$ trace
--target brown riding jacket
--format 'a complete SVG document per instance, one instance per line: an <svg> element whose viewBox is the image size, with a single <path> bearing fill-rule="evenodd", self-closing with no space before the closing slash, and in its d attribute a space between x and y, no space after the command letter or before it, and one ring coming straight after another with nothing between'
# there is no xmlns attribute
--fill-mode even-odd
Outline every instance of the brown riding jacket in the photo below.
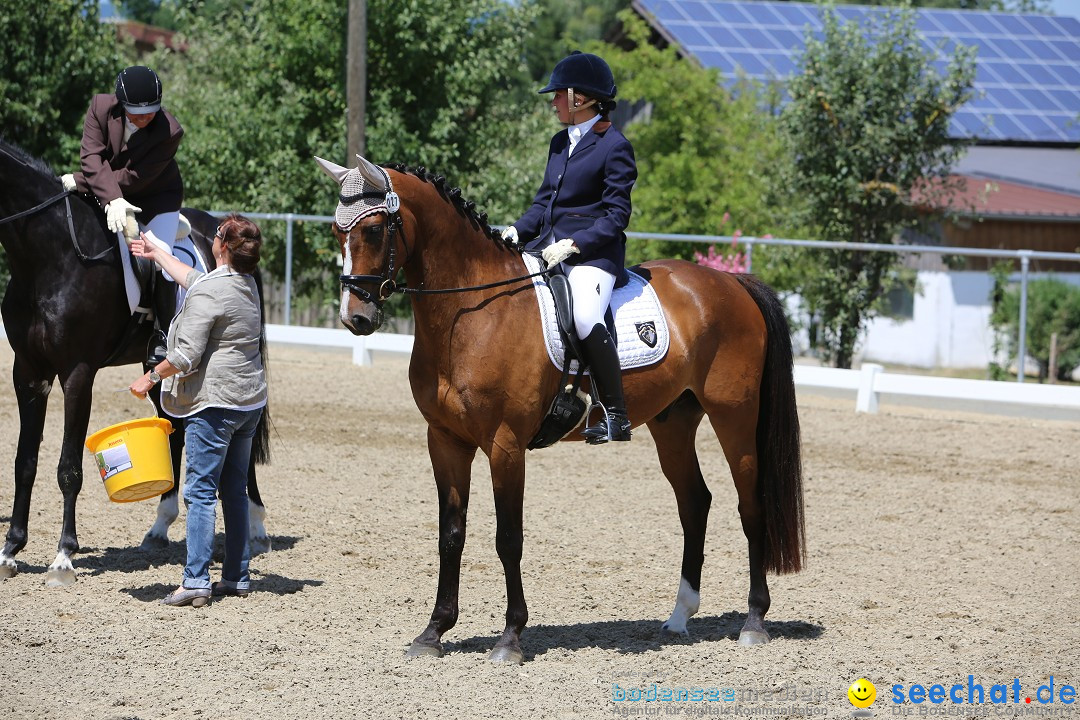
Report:
<svg viewBox="0 0 1080 720"><path fill-rule="evenodd" d="M142 210L136 217L144 224L160 213L180 210L183 200L183 182L175 158L184 130L168 111L161 109L146 127L132 134L128 143L124 143L125 114L122 105L113 93L93 96L85 118L81 150L81 172L73 173L77 189L94 194L103 206L120 196Z"/></svg>

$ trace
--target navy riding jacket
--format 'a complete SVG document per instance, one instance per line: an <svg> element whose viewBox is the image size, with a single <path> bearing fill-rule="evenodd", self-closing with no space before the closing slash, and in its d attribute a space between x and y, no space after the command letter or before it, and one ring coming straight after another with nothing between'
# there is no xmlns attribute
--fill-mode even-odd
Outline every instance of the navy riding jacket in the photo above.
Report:
<svg viewBox="0 0 1080 720"><path fill-rule="evenodd" d="M569 265L585 264L598 267L620 278L625 264L625 231L631 216L631 191L638 175L632 146L622 133L605 120L600 120L583 137L569 156L569 134L565 129L552 137L545 176L532 205L514 225L527 250L541 249L554 241L571 237L581 253L571 255L565 262Z"/></svg>

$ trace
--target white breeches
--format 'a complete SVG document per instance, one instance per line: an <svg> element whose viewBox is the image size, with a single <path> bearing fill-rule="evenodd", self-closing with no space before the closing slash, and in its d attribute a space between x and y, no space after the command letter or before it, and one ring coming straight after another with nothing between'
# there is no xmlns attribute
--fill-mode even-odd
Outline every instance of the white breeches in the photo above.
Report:
<svg viewBox="0 0 1080 720"><path fill-rule="evenodd" d="M609 306L616 277L601 269L587 265L565 266L567 278L571 289L575 328L579 338L586 338L596 324L605 325L604 316Z"/></svg>

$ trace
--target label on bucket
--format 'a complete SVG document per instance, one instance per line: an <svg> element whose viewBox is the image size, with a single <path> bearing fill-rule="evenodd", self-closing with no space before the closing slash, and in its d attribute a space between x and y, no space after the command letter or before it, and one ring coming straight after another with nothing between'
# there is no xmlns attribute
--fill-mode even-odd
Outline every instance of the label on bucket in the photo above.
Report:
<svg viewBox="0 0 1080 720"><path fill-rule="evenodd" d="M97 465L103 481L119 473L132 468L132 462L126 444L122 443L116 446L111 447L95 454Z"/></svg>

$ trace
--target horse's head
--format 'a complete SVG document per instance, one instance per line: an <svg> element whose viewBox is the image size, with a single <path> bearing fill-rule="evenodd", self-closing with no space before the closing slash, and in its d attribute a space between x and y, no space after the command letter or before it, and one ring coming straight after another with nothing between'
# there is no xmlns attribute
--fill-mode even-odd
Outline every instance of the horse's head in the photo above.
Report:
<svg viewBox="0 0 1080 720"><path fill-rule="evenodd" d="M395 278L406 256L401 230L400 201L393 189L389 173L357 154L358 166L350 170L320 158L315 158L324 171L338 182L341 188L333 229L341 249L343 265L340 317L342 323L356 335L368 335L377 330L383 322L382 304L396 289Z"/></svg>

